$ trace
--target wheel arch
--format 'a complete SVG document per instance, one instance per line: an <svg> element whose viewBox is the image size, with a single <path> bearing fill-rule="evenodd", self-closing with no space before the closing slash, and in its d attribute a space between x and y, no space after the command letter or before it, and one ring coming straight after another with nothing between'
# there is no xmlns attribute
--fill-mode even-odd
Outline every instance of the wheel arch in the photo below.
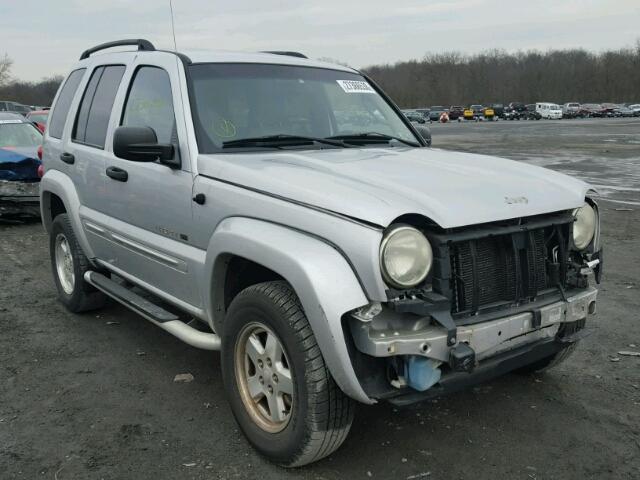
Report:
<svg viewBox="0 0 640 480"><path fill-rule="evenodd" d="M234 265L245 265L258 275L249 282L240 280L240 285L259 283L255 280L262 275L266 276L263 281L282 278L289 283L299 298L324 358L335 381L346 394L362 403L374 403L363 390L356 376L349 356L342 326L342 316L350 310L366 305L368 301L355 273L343 255L329 243L308 234L284 226L245 217L232 217L222 221L210 239L206 257L204 272L208 272L201 282L202 294L211 324L217 331L221 331L229 299L229 292L237 290L229 286L228 279L235 274Z"/></svg>
<svg viewBox="0 0 640 480"><path fill-rule="evenodd" d="M40 203L42 223L46 231L50 234L53 220L59 213L68 213L75 234L81 247L88 258L93 258L94 255L81 224L80 211L81 204L75 187L71 179L63 173L57 170L48 170L41 180L40 187Z"/></svg>

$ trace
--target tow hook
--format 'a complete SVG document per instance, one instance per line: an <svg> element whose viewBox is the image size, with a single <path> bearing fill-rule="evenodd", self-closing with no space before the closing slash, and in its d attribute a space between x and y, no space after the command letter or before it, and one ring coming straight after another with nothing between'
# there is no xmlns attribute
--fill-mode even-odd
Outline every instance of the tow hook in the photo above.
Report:
<svg viewBox="0 0 640 480"><path fill-rule="evenodd" d="M475 367L475 352L467 343L460 343L454 347L450 351L449 364L452 370L458 372L466 372L471 373Z"/></svg>

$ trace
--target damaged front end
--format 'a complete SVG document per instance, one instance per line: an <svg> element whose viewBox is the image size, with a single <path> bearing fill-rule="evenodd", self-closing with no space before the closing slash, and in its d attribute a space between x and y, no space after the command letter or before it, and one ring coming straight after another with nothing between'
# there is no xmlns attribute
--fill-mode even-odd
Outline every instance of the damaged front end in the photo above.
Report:
<svg viewBox="0 0 640 480"><path fill-rule="evenodd" d="M38 218L40 215L39 190L39 182L24 182L0 180L0 219Z"/></svg>
<svg viewBox="0 0 640 480"><path fill-rule="evenodd" d="M446 230L422 228L433 249L434 267L422 287L406 290L388 290L388 302L372 304L351 313L346 319L353 339L352 360L365 390L370 396L397 404L405 404L444 394L494 377L553 356L585 335L584 325L587 317L595 313L597 290L589 285L588 277L593 275L599 284L602 272L602 251L599 244L599 227L586 246L576 247L574 228L576 211L559 213L467 228ZM596 203L588 200L590 207L598 214Z"/></svg>
<svg viewBox="0 0 640 480"><path fill-rule="evenodd" d="M0 220L11 220L27 218L36 218L40 217L39 192L39 178L38 170L41 166L41 162L31 154L14 149L0 149Z"/></svg>

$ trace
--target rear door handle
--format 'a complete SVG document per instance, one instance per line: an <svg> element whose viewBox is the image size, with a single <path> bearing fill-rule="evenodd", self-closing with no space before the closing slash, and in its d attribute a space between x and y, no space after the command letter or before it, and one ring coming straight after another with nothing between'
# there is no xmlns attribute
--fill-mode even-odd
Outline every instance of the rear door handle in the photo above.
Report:
<svg viewBox="0 0 640 480"><path fill-rule="evenodd" d="M62 152L64 153L61 153L59 158L65 163L70 164L74 164L75 160L75 158L73 154L66 152Z"/></svg>
<svg viewBox="0 0 640 480"><path fill-rule="evenodd" d="M106 169L106 174L111 178L118 181L125 182L128 180L128 175L127 171L120 168L111 166Z"/></svg>

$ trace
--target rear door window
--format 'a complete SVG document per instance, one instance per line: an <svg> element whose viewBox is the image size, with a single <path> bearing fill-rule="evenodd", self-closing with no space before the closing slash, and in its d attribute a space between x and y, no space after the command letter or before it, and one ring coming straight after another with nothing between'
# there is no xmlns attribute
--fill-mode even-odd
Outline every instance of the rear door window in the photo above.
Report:
<svg viewBox="0 0 640 480"><path fill-rule="evenodd" d="M108 124L116 94L126 67L119 64L99 67L95 69L85 91L77 116L72 137L75 142L103 149L105 144Z"/></svg>
<svg viewBox="0 0 640 480"><path fill-rule="evenodd" d="M68 77L61 90L57 101L51 116L49 127L49 136L59 139L62 137L67 116L73 99L86 69L82 68L74 71Z"/></svg>

